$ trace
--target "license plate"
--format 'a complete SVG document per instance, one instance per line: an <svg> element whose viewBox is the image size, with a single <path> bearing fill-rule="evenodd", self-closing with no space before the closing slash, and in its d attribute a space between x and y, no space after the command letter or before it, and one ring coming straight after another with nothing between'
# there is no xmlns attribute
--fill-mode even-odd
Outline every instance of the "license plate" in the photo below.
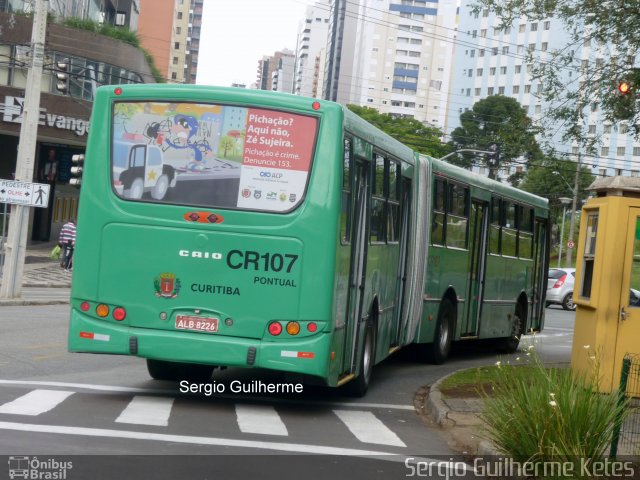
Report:
<svg viewBox="0 0 640 480"><path fill-rule="evenodd" d="M214 317L203 317L183 315L176 315L176 329L209 332L217 332L218 328L219 319Z"/></svg>

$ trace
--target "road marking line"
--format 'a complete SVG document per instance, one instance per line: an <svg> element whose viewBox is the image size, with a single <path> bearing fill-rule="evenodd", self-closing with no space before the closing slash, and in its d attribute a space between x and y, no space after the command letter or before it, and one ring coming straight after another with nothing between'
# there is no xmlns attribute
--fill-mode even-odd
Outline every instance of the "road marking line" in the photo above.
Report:
<svg viewBox="0 0 640 480"><path fill-rule="evenodd" d="M10 402L4 404L0 406L0 413L24 415L29 415L34 416L48 411L52 409L62 402L75 392L37 389L30 392Z"/></svg>
<svg viewBox="0 0 640 480"><path fill-rule="evenodd" d="M287 436L288 432L286 427L278 414L274 408L270 406L254 405L236 405L235 408L238 424L241 431L245 433L252 433Z"/></svg>
<svg viewBox="0 0 640 480"><path fill-rule="evenodd" d="M0 430L7 430L29 432L96 437L134 439L147 441L151 440L169 443L194 444L209 446L223 446L238 447L311 454L348 456L377 457L392 461L405 461L405 456L396 454L398 453L316 445L275 442L240 440L224 438L164 434L149 432L144 432L52 425L43 425L6 422L0 422ZM423 460L417 457L413 460Z"/></svg>
<svg viewBox="0 0 640 480"><path fill-rule="evenodd" d="M392 431L381 422L373 413L365 411L334 410L334 412L353 434L359 440L365 443L406 447L406 444Z"/></svg>
<svg viewBox="0 0 640 480"><path fill-rule="evenodd" d="M136 395L130 402L115 421L118 423L125 423L145 425L168 426L169 418L174 400L173 398Z"/></svg>

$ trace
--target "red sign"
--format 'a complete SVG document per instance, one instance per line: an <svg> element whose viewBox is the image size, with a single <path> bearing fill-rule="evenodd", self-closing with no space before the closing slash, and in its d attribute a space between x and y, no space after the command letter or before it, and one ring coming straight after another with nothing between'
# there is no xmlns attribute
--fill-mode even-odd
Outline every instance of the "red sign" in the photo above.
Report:
<svg viewBox="0 0 640 480"><path fill-rule="evenodd" d="M309 169L316 131L317 119L313 117L283 112L249 108L247 116L247 122L243 156L243 165L301 171L307 172Z"/></svg>
<svg viewBox="0 0 640 480"><path fill-rule="evenodd" d="M574 248L575 245L573 241L571 240L569 240L567 244L567 247L571 249Z"/></svg>

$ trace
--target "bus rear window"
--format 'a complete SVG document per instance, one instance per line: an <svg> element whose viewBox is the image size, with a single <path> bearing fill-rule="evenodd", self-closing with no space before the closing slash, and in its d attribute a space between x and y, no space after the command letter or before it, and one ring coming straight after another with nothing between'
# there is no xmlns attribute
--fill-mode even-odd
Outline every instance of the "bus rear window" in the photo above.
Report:
<svg viewBox="0 0 640 480"><path fill-rule="evenodd" d="M209 104L156 102L116 102L113 109L112 168L113 190L123 199L183 205L281 212L292 210L300 203L304 195L312 162L318 121L316 117L266 109Z"/></svg>

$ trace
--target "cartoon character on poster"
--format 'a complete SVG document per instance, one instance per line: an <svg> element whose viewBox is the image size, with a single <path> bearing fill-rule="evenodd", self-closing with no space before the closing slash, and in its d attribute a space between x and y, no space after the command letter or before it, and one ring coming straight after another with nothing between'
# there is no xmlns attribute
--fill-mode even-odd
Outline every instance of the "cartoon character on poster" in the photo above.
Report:
<svg viewBox="0 0 640 480"><path fill-rule="evenodd" d="M213 151L209 144L206 140L199 140L195 138L198 132L198 121L192 116L179 114L174 117L172 126L170 128L170 133L169 137L165 139L165 151L170 148L179 150L190 149L190 159L184 167L186 171L198 172L206 169L206 158L213 158Z"/></svg>

